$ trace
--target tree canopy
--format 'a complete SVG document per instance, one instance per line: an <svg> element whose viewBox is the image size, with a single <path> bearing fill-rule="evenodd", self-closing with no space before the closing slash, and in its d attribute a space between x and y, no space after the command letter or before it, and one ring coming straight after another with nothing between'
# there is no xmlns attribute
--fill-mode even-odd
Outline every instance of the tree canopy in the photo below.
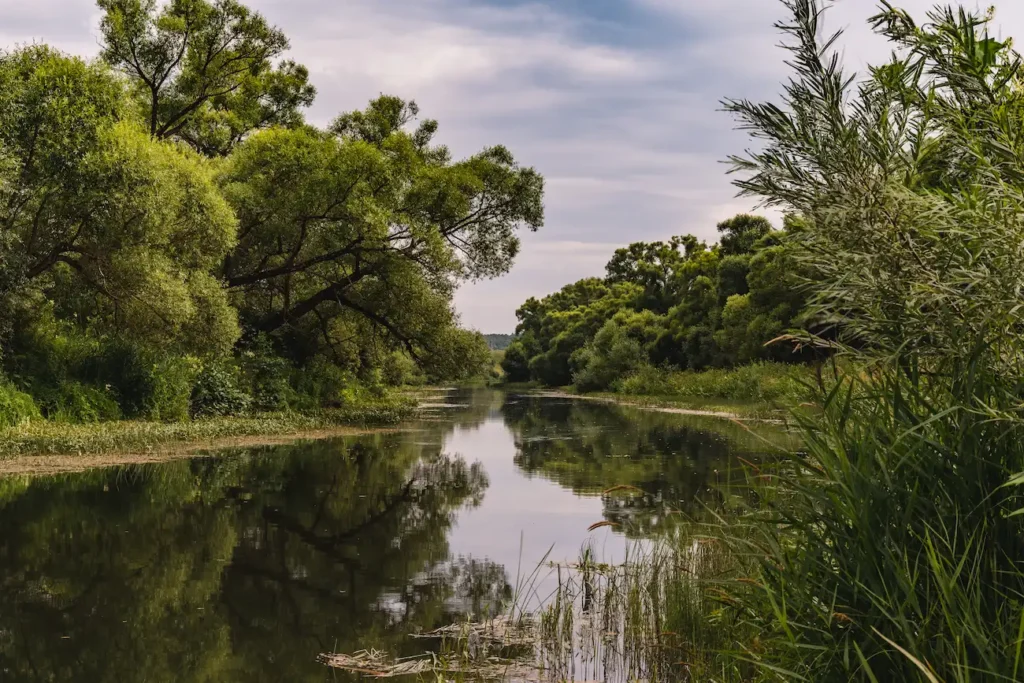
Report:
<svg viewBox="0 0 1024 683"><path fill-rule="evenodd" d="M580 280L540 300L530 298L518 311L517 337L507 351L502 365L512 381L534 380L550 385L576 384L581 389L608 389L648 366L698 370L736 365L761 360L792 362L807 359L790 344L771 343L790 329L800 326L808 276L795 264L787 246L796 222L788 218L783 230L775 231L766 218L741 214L718 225L722 243L709 247L692 235L674 237L665 242L635 243L616 251L608 263L605 277Z"/></svg>
<svg viewBox="0 0 1024 683"><path fill-rule="evenodd" d="M349 386L466 377L492 370L484 337L461 329L451 299L461 282L506 274L518 253L520 230L536 230L543 225L543 178L499 144L460 160L435 139L437 121L419 119L416 103L384 94L360 111L342 112L324 129L305 124L302 111L316 95L304 67L286 59L287 37L258 13L234 0L100 0L102 59L89 61L37 45L0 54L0 363L18 388L30 391L47 415L182 415L180 399L158 410L158 395L230 396L255 390L253 401L223 401L219 404L284 407L341 401ZM145 384L155 395L127 398Z"/></svg>
<svg viewBox="0 0 1024 683"><path fill-rule="evenodd" d="M290 46L282 30L272 26L259 14L235 0L176 0L160 5L154 0L97 0L104 13L100 28L104 42L103 59L129 77L151 136L184 140L205 154L224 154L253 130L277 126L294 127L302 123L301 108L311 104L316 94L305 67L287 60L274 63Z"/></svg>

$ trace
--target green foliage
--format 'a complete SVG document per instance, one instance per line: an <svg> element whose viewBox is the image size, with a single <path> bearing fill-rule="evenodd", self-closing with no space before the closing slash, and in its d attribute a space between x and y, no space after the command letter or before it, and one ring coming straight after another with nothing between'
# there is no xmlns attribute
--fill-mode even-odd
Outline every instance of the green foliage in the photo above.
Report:
<svg viewBox="0 0 1024 683"><path fill-rule="evenodd" d="M261 412L274 412L286 410L295 402L295 392L290 381L294 370L287 360L276 354L267 337L260 337L253 343L249 344L241 354L239 361L243 383L246 388L246 393L252 398L252 409Z"/></svg>
<svg viewBox="0 0 1024 683"><path fill-rule="evenodd" d="M58 422L83 423L93 423L117 420L122 416L119 404L108 390L75 382L62 382L43 399L43 406L48 419Z"/></svg>
<svg viewBox="0 0 1024 683"><path fill-rule="evenodd" d="M780 672L802 680L929 681L1019 680L1024 670L1022 654L1024 517L1018 515L1020 490L1005 483L1024 468L1020 395L1024 364L1021 251L1024 235L1021 59L1008 44L990 38L985 15L939 7L921 24L886 3L872 24L895 47L893 57L858 84L844 74L822 27L822 5L811 0L787 0L793 19L785 23L795 76L787 84L785 106L731 100L727 106L761 143L760 151L734 160L741 190L801 216L789 254L817 279L808 309L830 336L808 336L807 342L839 349L862 373L836 372L839 380L819 397L821 415L802 418L807 452L757 476L759 495L768 504L747 520L756 536L737 546L752 555L753 577L733 590L738 622L760 638L757 651L744 658L759 664L765 680L776 680Z"/></svg>
<svg viewBox="0 0 1024 683"><path fill-rule="evenodd" d="M603 326L591 342L572 355L571 362L575 369L574 383L581 391L595 391L611 388L645 364L650 356L650 350L660 334L662 322L661 317L648 310L640 313L620 312Z"/></svg>
<svg viewBox="0 0 1024 683"><path fill-rule="evenodd" d="M41 419L41 413L30 395L18 390L8 382L0 380L0 427L16 427L33 420Z"/></svg>
<svg viewBox="0 0 1024 683"><path fill-rule="evenodd" d="M241 389L237 370L224 364L217 363L204 366L198 376L191 395L190 410L193 417L218 417L244 414L250 408L251 397Z"/></svg>
<svg viewBox="0 0 1024 683"><path fill-rule="evenodd" d="M382 367L382 379L386 385L396 387L422 384L426 382L426 378L413 359L406 353L399 351L394 351L385 361Z"/></svg>
<svg viewBox="0 0 1024 683"><path fill-rule="evenodd" d="M271 62L289 48L285 35L259 15L235 0L177 0L159 6L155 0L97 0L103 15L101 26L104 44L103 58L130 78L150 136L182 139L207 155L225 154L251 131L272 126L298 127L303 123L300 108L311 105L316 91L308 82L308 69L288 60L275 65Z"/></svg>
<svg viewBox="0 0 1024 683"><path fill-rule="evenodd" d="M687 400L697 403L712 402L716 400L776 404L793 406L808 398L814 377L813 372L807 366L766 362L759 362L728 369L714 369L703 371L668 371L647 365L621 380L617 388L623 395L654 396Z"/></svg>
<svg viewBox="0 0 1024 683"><path fill-rule="evenodd" d="M792 329L802 326L806 284L810 278L790 253L789 241L794 222L788 218L784 231L773 232L764 218L741 215L719 225L723 242L710 249L693 236L677 237L668 242L636 243L616 252L607 267L607 279L581 280L542 300L530 299L519 309L517 335L502 363L508 381L521 382L532 380L549 385L564 385L574 380L582 390L616 388L630 373L645 365L696 370L740 365L765 360L800 362L812 357L781 337ZM613 318L629 327L619 335L606 324Z"/></svg>
<svg viewBox="0 0 1024 683"><path fill-rule="evenodd" d="M429 382L452 381L465 381L475 379L484 379L489 375L493 360L490 347L481 333L451 327L447 332L445 338L440 341L435 352L423 367Z"/></svg>
<svg viewBox="0 0 1024 683"><path fill-rule="evenodd" d="M516 339L510 345L506 351L501 362L501 366L504 372L507 381L518 383L528 382L531 378L529 363L530 355L527 344L521 339Z"/></svg>
<svg viewBox="0 0 1024 683"><path fill-rule="evenodd" d="M380 97L364 111L342 115L327 133L308 128L293 130L276 129L255 134L238 147L222 169L221 184L239 216L243 238L225 264L224 275L247 329L273 336L275 344L300 365L312 354L329 355L353 373L398 348L425 362L443 366L443 356L453 356L460 339L450 301L455 283L465 278L492 277L506 272L519 249L518 229L536 230L543 222L542 179L533 169L519 167L507 149L495 146L463 161L452 162L447 149L430 144L437 123L428 120L412 130L407 129L419 109L395 97ZM359 348L352 348L352 337L364 339Z"/></svg>
<svg viewBox="0 0 1024 683"><path fill-rule="evenodd" d="M755 250L755 245L773 230L771 223L764 217L742 214L718 224L717 229L720 234L720 251L724 257L749 254Z"/></svg>
<svg viewBox="0 0 1024 683"><path fill-rule="evenodd" d="M120 80L104 67L61 55L44 47L29 47L0 57L0 145L21 169L9 188L20 200L3 204L0 219L14 239L6 248L3 263L12 270L0 279L15 287L0 294L12 316L36 309L42 299L54 300L57 317L87 323L98 332L115 332L123 340L200 353L224 352L238 336L237 324L223 288L208 271L222 260L235 241L235 217L214 183L210 170L200 159L171 144L152 140L132 121Z"/></svg>
<svg viewBox="0 0 1024 683"><path fill-rule="evenodd" d="M167 422L178 422L188 420L191 412L191 396L200 373L201 361L191 357L164 357L152 364L150 375L152 379L150 394L146 401L145 418L152 420L161 420Z"/></svg>
<svg viewBox="0 0 1024 683"><path fill-rule="evenodd" d="M432 143L436 121L411 126L418 107L395 97L379 97L363 111L341 114L327 131L305 125L300 112L315 96L305 67L279 59L289 44L281 31L236 0L99 0L104 61L88 62L38 45L0 54L0 360L15 384L36 398L46 414L89 421L115 416L173 421L198 413L238 412L246 394L255 410L318 409L361 393L377 394L385 384L488 376L492 363L480 338L459 329L451 298L459 281L504 274L519 251L518 231L542 226L543 179L500 145L455 162L446 148ZM236 388L207 373L198 378L200 367L240 369Z"/></svg>

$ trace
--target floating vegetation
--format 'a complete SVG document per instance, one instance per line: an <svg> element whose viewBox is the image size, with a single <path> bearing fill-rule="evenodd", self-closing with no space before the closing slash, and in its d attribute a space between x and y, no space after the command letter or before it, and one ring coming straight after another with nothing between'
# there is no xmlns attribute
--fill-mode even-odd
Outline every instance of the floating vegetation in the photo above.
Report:
<svg viewBox="0 0 1024 683"><path fill-rule="evenodd" d="M543 563L541 567L557 577L557 588L532 612L515 605L503 616L478 622L456 623L411 637L435 642L437 646L420 656L397 660L377 651L323 655L321 660L329 666L373 677L427 676L443 680L462 680L535 682L602 681L609 683L707 680L716 667L716 654L726 643L717 618L722 607L719 586L735 574L736 565L724 544L714 539L694 536L674 539L671 543L636 544L622 563L596 562L592 548L585 546L577 563ZM530 579L535 582L539 574L536 569Z"/></svg>
<svg viewBox="0 0 1024 683"><path fill-rule="evenodd" d="M330 667L372 678L423 677L453 676L475 680L498 681L508 681L516 683L525 683L542 680L538 670L526 666L521 662L493 657L467 662L459 659L451 659L431 653L393 661L385 653L373 650L359 652L352 655L336 654L321 656L321 661Z"/></svg>

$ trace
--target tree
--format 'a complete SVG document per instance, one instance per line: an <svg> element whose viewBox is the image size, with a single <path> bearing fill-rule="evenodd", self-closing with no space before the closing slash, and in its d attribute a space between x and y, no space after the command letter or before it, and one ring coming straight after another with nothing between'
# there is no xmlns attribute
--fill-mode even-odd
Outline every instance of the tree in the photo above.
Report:
<svg viewBox="0 0 1024 683"><path fill-rule="evenodd" d="M160 7L155 0L97 0L104 13L100 26L104 42L103 58L128 76L133 84L151 136L184 140L206 155L225 154L252 131L273 126L299 126L302 122L300 109L312 103L316 91L308 82L308 70L290 61L272 64L289 46L284 34L259 15L235 0L174 0Z"/></svg>
<svg viewBox="0 0 1024 683"><path fill-rule="evenodd" d="M116 332L118 337L195 353L218 353L230 348L237 336L237 325L222 285L210 274L235 242L235 219L203 160L171 143L153 141L129 119L119 80L104 67L61 55L45 47L32 47L0 57L0 145L16 167L0 217L8 243L3 256L9 314L26 326L39 311L38 296L50 298L58 315L100 332Z"/></svg>
<svg viewBox="0 0 1024 683"><path fill-rule="evenodd" d="M493 147L463 161L451 162L447 149L430 144L437 124L428 120L412 131L406 128L418 111L415 105L391 96L373 101L367 110L339 116L329 133L308 128L267 130L252 136L236 149L221 173L221 183L240 220L239 245L225 260L222 273L248 330L275 335L282 344L287 336L316 334L327 347L339 341L337 326L366 325L417 358L433 351L455 321L450 302L454 288L460 280L499 276L508 270L519 248L518 229L536 230L543 223L543 179L532 169L519 167L505 147Z"/></svg>
<svg viewBox="0 0 1024 683"><path fill-rule="evenodd" d="M748 254L752 253L757 242L772 231L771 223L763 217L745 214L741 214L718 224L717 229L721 236L719 248L723 256L730 256Z"/></svg>
<svg viewBox="0 0 1024 683"><path fill-rule="evenodd" d="M679 252L686 238L674 237L668 242L634 243L625 248L618 249L606 267L608 283L630 282L638 285L644 289L643 307L663 314L667 312L675 302L676 293L672 288L675 269L683 262L688 252L694 248L692 244L687 247L685 252Z"/></svg>

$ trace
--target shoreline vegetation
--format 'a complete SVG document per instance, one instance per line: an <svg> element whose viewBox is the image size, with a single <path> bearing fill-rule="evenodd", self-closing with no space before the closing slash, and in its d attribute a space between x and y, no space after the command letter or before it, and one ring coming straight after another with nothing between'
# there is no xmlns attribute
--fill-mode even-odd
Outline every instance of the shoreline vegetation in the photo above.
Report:
<svg viewBox="0 0 1024 683"><path fill-rule="evenodd" d="M7 428L0 456L37 448L111 450L137 443L320 428L339 422L392 420L393 407L379 407L398 387L492 378L498 357L482 334L463 327L452 300L460 283L507 274L519 253L521 232L541 229L544 221L544 179L498 143L460 159L436 139L439 122L421 116L416 102L383 93L360 110L341 112L326 126L311 126L303 116L317 96L307 68L285 57L291 45L283 31L242 2L205 0L169 3L98 0L100 54L95 59L68 54L41 43L0 50L0 428Z"/></svg>
<svg viewBox="0 0 1024 683"><path fill-rule="evenodd" d="M309 414L280 412L243 416L218 417L179 422L164 422L131 420L78 424L62 423L44 420L33 420L0 430L0 472L5 471L4 464L8 460L32 456L57 456L80 457L108 454L122 454L127 457L160 454L170 457L180 452L190 454L246 442L255 445L261 440L297 439L361 433L394 426L415 413L415 401L407 398L396 398Z"/></svg>
<svg viewBox="0 0 1024 683"><path fill-rule="evenodd" d="M761 362L729 369L712 369L700 371L677 371L649 368L628 377L611 391L582 391L573 386L560 388L556 393L582 399L611 401L624 406L733 419L780 420L806 405L813 394L816 375L814 368L806 365L795 365Z"/></svg>

